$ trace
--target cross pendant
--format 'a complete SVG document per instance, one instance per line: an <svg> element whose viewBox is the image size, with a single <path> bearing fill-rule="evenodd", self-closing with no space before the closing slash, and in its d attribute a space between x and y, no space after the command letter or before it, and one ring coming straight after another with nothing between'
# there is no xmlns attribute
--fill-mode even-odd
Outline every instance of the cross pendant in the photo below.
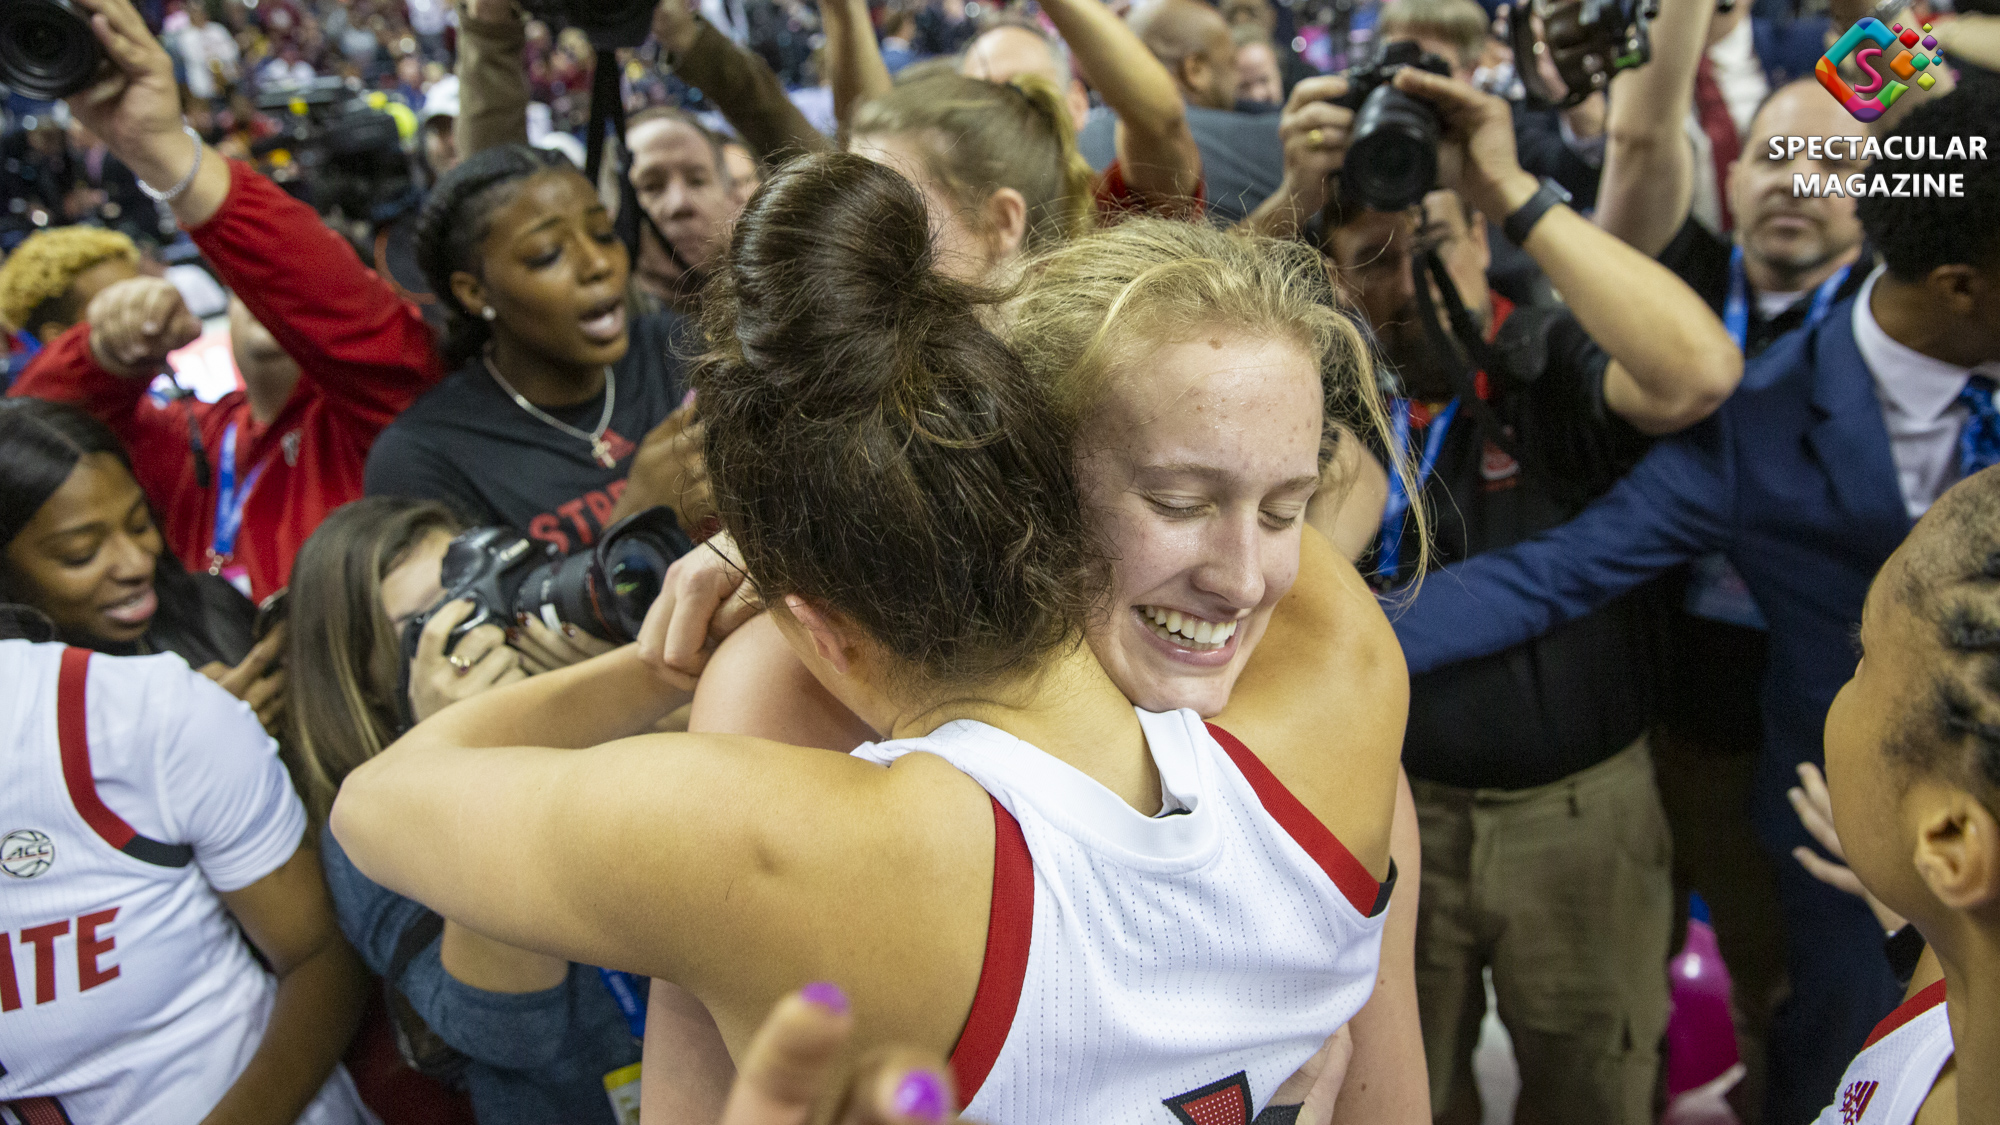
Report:
<svg viewBox="0 0 2000 1125"><path fill-rule="evenodd" d="M606 469L615 467L615 460L608 441L600 437L592 440L592 455L595 461Z"/></svg>

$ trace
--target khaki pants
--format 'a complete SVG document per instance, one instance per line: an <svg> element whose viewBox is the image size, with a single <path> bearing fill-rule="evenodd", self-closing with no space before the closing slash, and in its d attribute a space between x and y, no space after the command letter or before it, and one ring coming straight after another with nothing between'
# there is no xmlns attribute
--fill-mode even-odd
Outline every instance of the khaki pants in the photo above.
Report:
<svg viewBox="0 0 2000 1125"><path fill-rule="evenodd" d="M1500 1018L1510 1032L1523 1083L1514 1119L1520 1125L1651 1125L1668 1007L1667 956L1671 919L1670 840L1644 738L1619 754L1554 784L1521 791L1463 790L1412 779L1423 842L1416 975L1434 1113L1451 1120L1470 1106L1477 1121L1471 1059L1486 1006L1481 970L1491 967Z"/></svg>

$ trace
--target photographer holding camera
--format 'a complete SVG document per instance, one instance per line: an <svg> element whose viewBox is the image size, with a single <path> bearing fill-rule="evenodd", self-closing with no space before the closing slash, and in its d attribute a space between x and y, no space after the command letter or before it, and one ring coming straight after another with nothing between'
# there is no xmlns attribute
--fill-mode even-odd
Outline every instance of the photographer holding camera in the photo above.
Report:
<svg viewBox="0 0 2000 1125"><path fill-rule="evenodd" d="M465 629L481 612L477 598L455 599L445 561L449 546L464 529L449 509L434 502L375 496L332 512L299 553L290 602L286 660L297 674L285 733L314 826L321 826L346 774L377 754L408 726L457 702L522 679L534 669L494 623ZM384 977L398 1039L412 1066L467 1091L480 1125L540 1125L550 1121L616 1125L618 1097L636 1101L639 1043L616 994L597 969L508 947L458 926L361 876L329 833L317 833L338 922L372 972Z"/></svg>
<svg viewBox="0 0 2000 1125"><path fill-rule="evenodd" d="M1404 385L1392 405L1401 447L1437 520L1434 549L1448 562L1523 540L1569 519L1644 453L1646 436L1690 425L1717 407L1736 385L1742 362L1716 317L1668 271L1588 223L1518 165L1509 104L1439 73L1443 61L1398 44L1376 67L1300 83L1285 113L1289 196L1267 201L1258 218L1283 230L1321 212L1324 250ZM1481 971L1489 967L1522 1072L1521 1115L1552 1122L1650 1122L1659 1043L1667 1015L1668 843L1644 743L1651 668L1646 614L1627 602L1540 641L1414 678L1405 753L1424 836L1417 979L1434 1108L1441 1118L1463 1111L1475 1096L1469 1062L1485 1005ZM1517 308L1487 289L1486 215L1498 216L1572 306ZM1394 481L1372 570L1385 586L1412 579L1421 529L1408 527L1406 496Z"/></svg>

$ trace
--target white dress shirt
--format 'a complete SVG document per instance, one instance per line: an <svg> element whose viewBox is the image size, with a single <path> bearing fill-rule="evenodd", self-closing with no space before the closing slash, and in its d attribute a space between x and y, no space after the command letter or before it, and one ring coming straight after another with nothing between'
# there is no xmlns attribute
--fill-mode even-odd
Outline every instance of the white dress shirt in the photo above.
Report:
<svg viewBox="0 0 2000 1125"><path fill-rule="evenodd" d="M1870 305L1874 287L1884 270L1879 265L1866 281L1854 304L1852 324L1858 349L1871 374L1890 440L1900 490L1910 517L1916 519L1958 478L1958 438L1971 411L1957 400L1972 373L2000 376L2000 364L1983 364L1977 368L1964 368L1920 353L1890 338L1874 318Z"/></svg>

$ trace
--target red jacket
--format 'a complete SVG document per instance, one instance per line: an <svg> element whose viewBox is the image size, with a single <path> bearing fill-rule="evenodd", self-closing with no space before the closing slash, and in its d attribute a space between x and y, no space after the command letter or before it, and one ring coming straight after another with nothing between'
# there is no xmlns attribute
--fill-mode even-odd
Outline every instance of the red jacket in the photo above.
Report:
<svg viewBox="0 0 2000 1125"><path fill-rule="evenodd" d="M402 301L313 210L243 164L233 164L230 193L214 216L189 234L218 272L301 368L301 379L279 414L268 427L254 422L245 392L234 391L212 405L186 398L164 405L147 395L148 378L117 378L100 367L88 349L88 324L79 324L47 345L8 392L76 403L107 424L127 446L139 482L162 519L168 545L190 569L209 569L225 432L233 422L238 428L236 478L239 485L261 462L265 467L248 496L232 559L246 569L254 599L284 586L296 551L330 510L363 495L363 463L378 432L443 375L432 333L416 309ZM197 422L211 470L202 485L189 440L189 415Z"/></svg>

